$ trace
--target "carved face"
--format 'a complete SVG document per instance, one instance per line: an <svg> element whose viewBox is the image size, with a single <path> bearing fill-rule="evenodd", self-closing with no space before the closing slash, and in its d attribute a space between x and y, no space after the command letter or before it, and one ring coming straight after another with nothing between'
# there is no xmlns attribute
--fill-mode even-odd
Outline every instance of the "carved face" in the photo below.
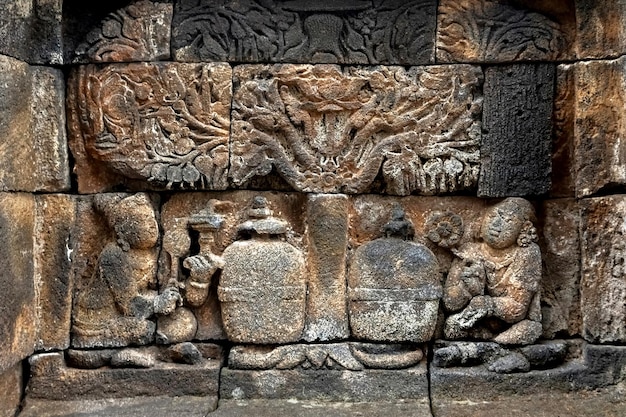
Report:
<svg viewBox="0 0 626 417"><path fill-rule="evenodd" d="M525 220L520 208L514 203L506 201L497 205L488 211L484 218L481 230L481 234L484 241L490 246L497 249L503 249L515 244L519 235Z"/></svg>

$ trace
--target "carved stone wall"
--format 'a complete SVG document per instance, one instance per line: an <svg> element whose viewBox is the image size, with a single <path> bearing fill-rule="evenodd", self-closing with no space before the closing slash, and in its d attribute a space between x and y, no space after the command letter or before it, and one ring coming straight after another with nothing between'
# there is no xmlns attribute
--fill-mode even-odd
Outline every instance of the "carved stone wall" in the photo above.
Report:
<svg viewBox="0 0 626 417"><path fill-rule="evenodd" d="M576 415L622 415L626 365L625 168L625 2L506 0L115 0L95 5L78 0L17 0L0 9L0 352L0 416L68 416L86 409L96 415L203 415L219 406L225 414L242 403L269 400L400 403L406 415L508 415L512 409L531 416L576 410Z"/></svg>

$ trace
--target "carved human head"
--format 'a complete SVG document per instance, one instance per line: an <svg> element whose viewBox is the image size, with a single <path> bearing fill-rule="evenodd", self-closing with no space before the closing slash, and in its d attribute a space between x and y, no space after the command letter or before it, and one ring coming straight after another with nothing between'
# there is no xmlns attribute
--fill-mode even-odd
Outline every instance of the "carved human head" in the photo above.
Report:
<svg viewBox="0 0 626 417"><path fill-rule="evenodd" d="M532 228L532 221L534 218L534 210L530 202L522 198L511 197L497 204L488 210L484 216L481 231L481 235L484 241L490 246L497 249L503 249L512 246L517 242L522 232Z"/></svg>

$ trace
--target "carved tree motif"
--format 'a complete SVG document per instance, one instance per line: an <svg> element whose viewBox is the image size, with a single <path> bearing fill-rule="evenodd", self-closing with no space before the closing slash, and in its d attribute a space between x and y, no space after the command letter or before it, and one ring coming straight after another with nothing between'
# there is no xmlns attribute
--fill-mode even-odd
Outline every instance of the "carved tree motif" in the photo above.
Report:
<svg viewBox="0 0 626 417"><path fill-rule="evenodd" d="M274 168L296 190L308 192L335 192L358 193L366 191L381 171L389 194L406 195L415 192L428 195L470 189L476 186L479 164L480 118L483 103L480 94L482 74L478 67L460 66L453 69L441 66L415 67L408 71L398 67L370 69L360 68L341 68L330 65L279 65L275 66L243 66L236 69L233 109L233 138L231 146L231 178L236 186L244 185L254 177L268 175Z"/></svg>
<svg viewBox="0 0 626 417"><path fill-rule="evenodd" d="M432 61L434 49L434 36L436 20L436 2L432 0L378 0L373 3L363 0L310 2L302 0L288 1L258 0L228 1L184 1L178 2L173 28L173 44L177 60L208 60L250 62L306 62L363 64L372 63L411 64L424 64Z"/></svg>
<svg viewBox="0 0 626 417"><path fill-rule="evenodd" d="M146 0L142 0L133 3L111 14L103 21L101 25L89 33L83 43L76 48L76 55L75 62L89 61L94 62L123 62L156 60L169 58L170 54L171 21L173 8L171 4L156 3Z"/></svg>
<svg viewBox="0 0 626 417"><path fill-rule="evenodd" d="M85 157L100 161L109 169L131 179L146 180L155 187L225 189L227 184L228 144L230 121L228 115L231 98L231 68L225 64L192 65L188 64L131 64L107 66L101 69L95 66L81 67L74 78L76 90L74 108L79 117L74 136L82 137Z"/></svg>
<svg viewBox="0 0 626 417"><path fill-rule="evenodd" d="M542 14L512 7L500 2L477 0L468 1L444 0L439 7L437 49L437 59L441 62L484 62L526 60L552 60L561 58L567 49L567 37L559 23Z"/></svg>

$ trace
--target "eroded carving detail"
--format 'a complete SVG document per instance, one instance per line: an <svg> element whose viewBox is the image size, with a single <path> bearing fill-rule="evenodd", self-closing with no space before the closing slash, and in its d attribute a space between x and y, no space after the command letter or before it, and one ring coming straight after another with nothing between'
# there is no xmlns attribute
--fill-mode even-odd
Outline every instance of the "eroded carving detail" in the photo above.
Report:
<svg viewBox="0 0 626 417"><path fill-rule="evenodd" d="M111 14L102 22L101 26L95 29L87 35L85 41L76 48L74 62L116 62L149 61L170 58L170 43L172 12L173 8L171 4L153 2L146 0L141 0L133 3Z"/></svg>
<svg viewBox="0 0 626 417"><path fill-rule="evenodd" d="M359 68L341 68L330 65L278 65L274 66L242 66L235 70L235 90L233 108L233 139L231 147L231 178L236 186L244 186L253 178L267 176L274 168L295 190L309 192L335 192L358 193L368 190L381 170L387 194L406 195L415 192L429 195L469 189L476 187L479 167L480 116L482 109L480 90L482 74L479 68L470 66L444 67L416 67L406 70L396 67L371 69Z"/></svg>
<svg viewBox="0 0 626 417"><path fill-rule="evenodd" d="M257 0L227 1L216 2L200 1L178 1L174 22L173 41L176 60L185 61L204 61L269 62L373 64L377 63L418 65L432 62L435 28L436 2L432 0L415 0L409 1L387 0L366 1L360 0L326 1L313 2L301 0L289 1Z"/></svg>
<svg viewBox="0 0 626 417"><path fill-rule="evenodd" d="M227 184L228 148L230 121L228 114L231 100L231 68L225 64L129 64L125 65L111 65L101 68L92 65L80 68L74 75L74 90L70 95L73 114L70 121L71 143L77 162L81 191L98 191L115 185L97 177L104 175L88 165L93 164L123 177L122 182L137 180L157 188L188 188L225 189Z"/></svg>

